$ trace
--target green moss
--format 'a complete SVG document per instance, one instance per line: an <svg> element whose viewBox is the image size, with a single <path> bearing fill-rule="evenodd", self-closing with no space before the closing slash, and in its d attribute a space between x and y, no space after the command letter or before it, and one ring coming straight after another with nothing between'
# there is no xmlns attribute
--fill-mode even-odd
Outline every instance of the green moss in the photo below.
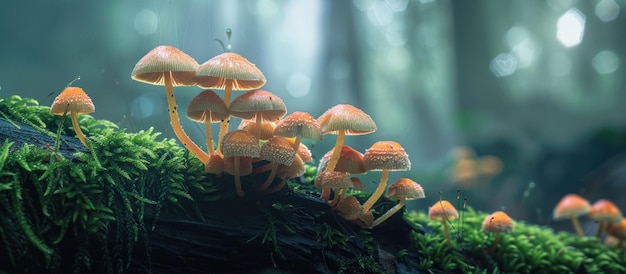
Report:
<svg viewBox="0 0 626 274"><path fill-rule="evenodd" d="M440 222L430 221L424 212L411 212L406 215L407 220L417 226L423 227L428 233L423 234L412 232L411 236L413 248L425 259L419 264L422 270L434 268L449 272L480 272L487 271L491 273L558 273L579 272L583 269L590 273L626 273L626 255L624 249L612 249L601 243L598 239L591 237L579 237L573 234L564 232L555 232L549 228L525 223L521 221L515 222L514 232L501 234L501 238L496 250L492 252L486 251L493 243L495 237L486 233L481 230L482 221L488 214L474 211L471 207L463 214L462 227L463 231L462 238L459 227L451 233L454 239L452 248L448 248L443 237L443 230Z"/></svg>
<svg viewBox="0 0 626 274"><path fill-rule="evenodd" d="M51 270L70 267L59 257L61 253L73 252L75 256L71 269L77 273L101 266L109 272L120 272L127 268L132 261L133 249L139 238L147 233L143 219L148 205L157 217L163 211L177 211L197 216L190 208L196 208L195 199L206 200L216 199L215 188L204 176L202 165L171 139L157 140L159 134L151 130L129 133L108 121L96 120L86 114L79 117L81 126L93 148L90 154L79 145L72 148L77 152L67 155L54 150L54 146L47 144L39 146L25 142L22 147L5 140L0 147L0 214L8 217L0 220L1 248L2 254L9 254L4 258L0 258L2 267L31 271ZM36 101L14 96L0 100L0 115L18 129L29 126L46 136L55 137L58 125L62 120L61 133L68 133L69 119L51 115L48 107L38 105ZM90 251L101 245L104 265L93 266ZM73 146L65 141L64 146ZM118 243L110 247L111 242Z"/></svg>

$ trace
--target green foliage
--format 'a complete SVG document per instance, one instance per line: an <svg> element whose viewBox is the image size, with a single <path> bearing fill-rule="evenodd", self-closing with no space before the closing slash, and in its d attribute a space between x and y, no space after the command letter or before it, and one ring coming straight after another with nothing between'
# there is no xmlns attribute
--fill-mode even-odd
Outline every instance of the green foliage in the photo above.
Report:
<svg viewBox="0 0 626 274"><path fill-rule="evenodd" d="M118 129L116 125L106 121L96 120L87 115L80 115L79 120L93 150L89 153L77 152L72 155L64 155L48 147L43 148L27 144L22 147L16 147L6 140L0 147L0 215L8 217L0 219L0 254L8 254L0 259L0 265L8 265L9 269L31 271L70 269L77 273L86 272L97 267L103 267L109 272L123 272L131 263L135 243L146 233L144 219L148 207L155 221L162 211L176 210L187 214L198 212L195 199L206 200L216 199L216 187L205 177L202 164L191 156L173 140L157 140L159 134L149 130L131 133ZM20 129L21 122L47 135L55 137L60 117L51 115L48 107L39 106L36 101L13 96L7 99L0 99L0 116ZM60 254L66 246L65 242L72 242L75 258L71 266L62 266ZM71 125L66 121L61 127L63 132ZM95 249L104 258L93 258ZM197 212L186 212L187 208L195 208Z"/></svg>
<svg viewBox="0 0 626 274"><path fill-rule="evenodd" d="M495 235L491 235L482 231L481 226L484 219L488 214L477 212L470 208L463 215L463 231L462 238L459 227L451 233L455 240L451 248L446 246L441 223L429 220L426 214L421 212L411 212L407 214L407 220L416 226L425 228L426 234L412 232L411 237L413 247L423 259L419 264L421 270L434 269L440 269L446 272L482 272L487 271L491 273L574 273L583 268L590 273L626 273L626 257L625 250L612 249L606 246L593 237L579 237L571 233L561 232L555 233L552 229L535 225L527 224L521 221L515 222L514 232L501 234L500 240L495 251L488 251L495 239Z"/></svg>

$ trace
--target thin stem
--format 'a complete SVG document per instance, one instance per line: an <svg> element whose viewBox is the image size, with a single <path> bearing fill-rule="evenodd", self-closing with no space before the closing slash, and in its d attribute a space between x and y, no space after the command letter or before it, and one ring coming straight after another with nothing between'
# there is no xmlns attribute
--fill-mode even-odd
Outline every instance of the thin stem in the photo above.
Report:
<svg viewBox="0 0 626 274"><path fill-rule="evenodd" d="M70 112L70 113L73 126L78 138L85 146L85 147L89 149L89 147L82 131L78 123L77 118L77 113L74 111Z"/></svg>
<svg viewBox="0 0 626 274"><path fill-rule="evenodd" d="M363 204L363 208L364 212L368 212L371 208L382 195L383 194L387 184L389 170L385 169L382 172L381 179L377 188L373 194L369 197L367 201Z"/></svg>
<svg viewBox="0 0 626 274"><path fill-rule="evenodd" d="M401 198L398 204L391 208L372 223L372 227L374 227L380 224L386 220L397 212L403 207L404 207L406 199L407 198L403 197Z"/></svg>
<svg viewBox="0 0 626 274"><path fill-rule="evenodd" d="M237 194L239 197L243 197L246 195L245 194L242 188L240 176L240 156L234 156L234 164L235 182L235 186Z"/></svg>
<svg viewBox="0 0 626 274"><path fill-rule="evenodd" d="M576 215L572 215L571 218L574 228L576 232L579 236L584 236L584 234L581 228L580 224Z"/></svg>
<svg viewBox="0 0 626 274"><path fill-rule="evenodd" d="M257 190L259 191L263 191L267 189L270 186L274 179L278 169L279 164L275 162L272 162L271 165L271 171L268 177L264 183L258 186Z"/></svg>
<svg viewBox="0 0 626 274"><path fill-rule="evenodd" d="M222 154L221 151L221 146L222 140L224 136L229 131L230 116L224 120L220 123L220 130L218 139L217 152L218 154ZM227 108L230 106L230 101L232 90L232 79L226 79L225 84L224 98L223 99L225 104Z"/></svg>
<svg viewBox="0 0 626 274"><path fill-rule="evenodd" d="M174 95L173 87L171 79L171 73L167 72L165 75L165 84L166 94L171 125L176 136L186 148L198 158L201 162L206 164L208 161L208 156L198 145L194 143L184 131L180 123L178 114L177 107Z"/></svg>
<svg viewBox="0 0 626 274"><path fill-rule="evenodd" d="M207 118L205 118L205 131L207 147L208 151L208 155L210 156L214 154L213 141L211 129L211 112L208 113L209 117Z"/></svg>

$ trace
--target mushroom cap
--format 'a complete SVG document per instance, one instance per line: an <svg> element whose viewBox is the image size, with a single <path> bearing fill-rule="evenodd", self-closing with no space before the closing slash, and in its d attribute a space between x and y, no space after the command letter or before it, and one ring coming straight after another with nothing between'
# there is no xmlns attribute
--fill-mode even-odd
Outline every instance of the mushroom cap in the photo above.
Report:
<svg viewBox="0 0 626 274"><path fill-rule="evenodd" d="M598 221L615 222L619 222L623 219L622 213L618 207L612 202L605 199L601 199L592 204L590 209L588 213L588 218Z"/></svg>
<svg viewBox="0 0 626 274"><path fill-rule="evenodd" d="M160 45L151 50L137 62L131 74L131 78L137 81L155 85L165 85L164 77L165 73L171 73L172 86L191 86L196 85L196 81L193 79L199 66L197 62L191 57L175 47L167 45Z"/></svg>
<svg viewBox="0 0 626 274"><path fill-rule="evenodd" d="M341 149L339 159L334 170L336 171L348 173L353 174L358 174L365 173L366 171L364 164L363 154L355 150L351 147L347 145L343 145ZM330 150L322 157L318 166L318 170L325 170L327 165L330 160L332 156L333 150Z"/></svg>
<svg viewBox="0 0 626 274"><path fill-rule="evenodd" d="M257 158L255 157L260 157L260 149L259 142L256 137L249 133L245 131L241 130L234 130L224 135L221 146L221 150L225 158L230 157L239 156Z"/></svg>
<svg viewBox="0 0 626 274"><path fill-rule="evenodd" d="M300 111L296 111L286 116L277 123L274 134L286 137L300 137L305 139L314 140L322 140L322 134L320 125L314 117L309 113Z"/></svg>
<svg viewBox="0 0 626 274"><path fill-rule="evenodd" d="M323 172L317 175L314 183L315 187L319 189L330 188L352 188L354 185L350 178L348 178L347 174L343 172L331 171Z"/></svg>
<svg viewBox="0 0 626 274"><path fill-rule="evenodd" d="M402 146L396 142L392 141L378 141L369 148L366 151L363 158L366 170L410 170L411 164L407 154Z"/></svg>
<svg viewBox="0 0 626 274"><path fill-rule="evenodd" d="M280 136L274 136L267 141L260 149L260 157L265 160L287 166L291 165L293 161L296 154L291 143L284 137Z"/></svg>
<svg viewBox="0 0 626 274"><path fill-rule="evenodd" d="M218 154L211 154L210 156L209 154L209 159L205 165L205 171L206 173L217 174L221 174L224 170L225 163L223 158L222 155Z"/></svg>
<svg viewBox="0 0 626 274"><path fill-rule="evenodd" d="M270 121L279 119L285 115L287 111L286 106L280 98L271 92L264 90L254 90L245 93L239 96L232 101L229 107L229 111L231 115L245 119L254 119L257 115L261 115L263 120L266 120Z"/></svg>
<svg viewBox="0 0 626 274"><path fill-rule="evenodd" d="M262 121L261 124L260 134L259 139L262 140L268 140L272 137L274 136L274 131L276 124L275 122L269 121ZM257 126L255 121L254 120L242 119L239 125L238 124L238 129L241 129L246 131L254 135L255 134L256 126Z"/></svg>
<svg viewBox="0 0 626 274"><path fill-rule="evenodd" d="M352 196L347 196L339 201L336 206L337 211L340 216L347 220L355 220L362 216L364 212L362 206L356 197Z"/></svg>
<svg viewBox="0 0 626 274"><path fill-rule="evenodd" d="M400 199L404 198L407 200L412 200L425 198L425 194L423 189L421 185L414 181L408 178L401 178L397 180L397 181L390 185L387 191L387 198Z"/></svg>
<svg viewBox="0 0 626 274"><path fill-rule="evenodd" d="M78 114L83 113L91 113L95 111L95 107L92 101L88 95L84 92L82 88L76 87L66 87L55 99L51 106L50 113L56 115L62 115L67 112L68 113L74 112Z"/></svg>
<svg viewBox="0 0 626 274"><path fill-rule="evenodd" d="M514 224L512 220L505 212L501 211L496 211L491 214L487 216L484 220L482 224L482 230L486 232L512 232L514 228Z"/></svg>
<svg viewBox="0 0 626 274"><path fill-rule="evenodd" d="M325 111L317 120L320 125L323 134L338 134L340 130L345 130L345 135L360 135L372 133L377 129L376 125L369 115L368 115L361 110L349 104L338 104Z"/></svg>
<svg viewBox="0 0 626 274"><path fill-rule="evenodd" d="M232 90L251 90L260 88L265 84L266 79L262 72L252 63L237 53L225 52L210 59L199 66L194 78L197 82L197 85L202 88L219 89L225 90L226 86L225 84L227 79L232 79Z"/></svg>
<svg viewBox="0 0 626 274"><path fill-rule="evenodd" d="M351 177L350 180L352 181L353 185L353 187L352 188L356 190L363 190L367 189L367 188L358 177Z"/></svg>
<svg viewBox="0 0 626 274"><path fill-rule="evenodd" d="M607 234L622 240L626 240L626 218L623 218L620 222L614 223L609 223L607 226L606 230Z"/></svg>
<svg viewBox="0 0 626 274"><path fill-rule="evenodd" d="M250 157L239 157L240 164L239 165L240 169L239 170L239 176L244 176L252 174L253 170L252 158ZM235 157L225 157L224 160L224 164L223 171L231 175L235 175L234 165L234 161Z"/></svg>
<svg viewBox="0 0 626 274"><path fill-rule="evenodd" d="M191 99L187 109L187 117L192 120L197 122L206 123L216 123L229 117L229 113L227 108L224 102L214 91L210 90L204 90L197 95ZM210 120L205 120L209 118L210 116Z"/></svg>
<svg viewBox="0 0 626 274"><path fill-rule="evenodd" d="M429 214L428 212L429 219L437 221L448 220L453 220L458 218L459 216L458 212L454 206L450 202L446 200L439 200L432 205L429 209Z"/></svg>
<svg viewBox="0 0 626 274"><path fill-rule="evenodd" d="M283 165L279 165L276 175L276 177L281 178L295 178L301 176L305 174L305 168L304 163L302 159L299 155L296 154L291 164L292 165L287 166Z"/></svg>
<svg viewBox="0 0 626 274"><path fill-rule="evenodd" d="M588 201L580 196L576 194L568 194L563 197L559 202L555 208L553 212L553 219L556 220L568 219L572 217L572 215L579 216L587 214L590 211L591 207Z"/></svg>
<svg viewBox="0 0 626 274"><path fill-rule="evenodd" d="M302 158L303 162L307 163L309 162L313 162L312 154L311 152L306 145L305 145L301 143L300 144L296 153ZM291 140L289 141L293 143L294 140Z"/></svg>

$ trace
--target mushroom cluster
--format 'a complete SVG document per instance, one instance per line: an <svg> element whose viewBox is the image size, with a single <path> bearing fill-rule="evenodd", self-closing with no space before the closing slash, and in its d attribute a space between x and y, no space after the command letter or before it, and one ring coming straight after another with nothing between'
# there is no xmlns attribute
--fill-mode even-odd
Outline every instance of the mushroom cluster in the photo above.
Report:
<svg viewBox="0 0 626 274"><path fill-rule="evenodd" d="M584 198L576 194L567 194L558 203L553 212L553 220L571 219L576 233L580 236L584 236L585 234L581 228L578 218L583 215L599 224L595 235L599 240L605 232L610 236L624 238L624 235L615 232L616 228L620 228L620 223L623 222L623 215L620 209L612 202L606 199L601 199L592 204L591 204Z"/></svg>
<svg viewBox="0 0 626 274"><path fill-rule="evenodd" d="M314 184L322 190L321 197L329 201L329 205L335 209L339 215L361 220L362 226L371 227L378 225L402 208L407 200L424 198L424 191L419 184L407 178L400 179L390 186L386 196L399 200L398 204L376 219L370 210L385 191L390 171L410 170L410 162L405 151L398 143L391 141L378 141L363 154L344 144L345 136L374 133L377 128L371 117L359 108L348 104L339 104L330 108L316 119L309 113L298 111L287 114L287 108L281 98L267 90L261 90L266 81L265 76L255 65L239 54L231 52L222 53L201 64L185 53L173 46L161 45L150 51L138 61L131 74L132 79L149 84L165 86L171 125L176 136L182 144L204 164L206 172L218 175L225 172L234 176L235 191L240 198L246 194L240 177L268 172L267 178L255 189L261 193L270 193L281 189L289 178L299 177L304 174L304 163L312 161L311 153L301 139L316 141L329 134L337 135L335 144L320 163L319 173ZM191 100L186 112L188 119L205 124L206 143L207 149L203 150L189 138L180 124L174 92L174 86L197 86L204 89ZM348 178L350 174L360 174L368 171L381 171L382 175L378 186L370 198L362 205L354 198L344 198L347 189L365 189L357 177ZM211 129L211 123L220 123L220 130L215 148ZM237 130L229 131L230 117L241 117L242 121ZM232 90L245 92L231 101ZM267 161L268 165L251 165L260 161ZM222 98L213 90L224 90ZM280 181L273 183L277 177Z"/></svg>

